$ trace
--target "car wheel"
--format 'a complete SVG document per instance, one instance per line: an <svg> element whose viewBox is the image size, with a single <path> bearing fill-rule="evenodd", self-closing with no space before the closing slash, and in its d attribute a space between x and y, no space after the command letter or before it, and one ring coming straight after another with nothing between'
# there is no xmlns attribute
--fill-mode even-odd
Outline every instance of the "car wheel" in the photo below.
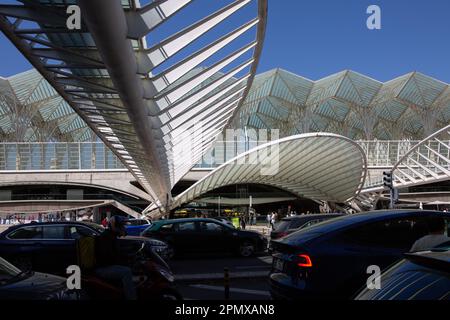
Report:
<svg viewBox="0 0 450 320"><path fill-rule="evenodd" d="M242 257L249 257L253 255L255 251L255 246L252 242L246 241L245 241L240 245L239 250L239 255Z"/></svg>

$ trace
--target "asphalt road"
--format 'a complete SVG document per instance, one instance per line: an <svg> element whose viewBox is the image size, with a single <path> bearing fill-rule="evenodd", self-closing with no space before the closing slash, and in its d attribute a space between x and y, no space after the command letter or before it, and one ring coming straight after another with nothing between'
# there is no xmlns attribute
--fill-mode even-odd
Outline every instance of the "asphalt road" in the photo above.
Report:
<svg viewBox="0 0 450 320"><path fill-rule="evenodd" d="M219 256L201 257L186 259L174 259L169 263L176 279L181 280L210 279L223 278L225 268L228 268L231 278L244 277L263 277L267 275L270 270L272 261L272 257L267 255L261 255L249 258L239 258L231 255L229 256Z"/></svg>
<svg viewBox="0 0 450 320"><path fill-rule="evenodd" d="M271 266L272 259L271 256L265 255L256 256L251 258L238 258L230 255L225 257L221 256L201 257L185 259L176 259L170 262L171 268L174 273L178 289L186 300L222 300L225 298L224 287L224 268L228 268L230 278L229 282L230 286L230 300L265 300L270 299L268 283L268 276Z"/></svg>
<svg viewBox="0 0 450 320"><path fill-rule="evenodd" d="M252 279L230 279L229 296L229 300L235 301L236 300L269 300L270 298L269 288L267 278L256 278ZM223 280L210 280L208 281L198 281L195 283L190 283L182 282L178 283L177 288L185 300L225 300L225 293Z"/></svg>

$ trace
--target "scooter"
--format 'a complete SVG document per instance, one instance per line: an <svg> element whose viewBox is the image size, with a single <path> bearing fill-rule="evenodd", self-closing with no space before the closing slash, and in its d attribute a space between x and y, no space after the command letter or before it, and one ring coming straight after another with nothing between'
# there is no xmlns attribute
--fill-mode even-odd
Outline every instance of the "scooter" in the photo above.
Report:
<svg viewBox="0 0 450 320"><path fill-rule="evenodd" d="M151 250L145 250L145 243L142 243L140 248L133 257L130 265L133 271L138 300L183 300L181 295L176 289L174 283L174 277L168 265L164 260ZM84 275L81 279L82 288L85 294L84 298L91 299L118 300L124 299L121 283L115 283L101 279L94 275Z"/></svg>

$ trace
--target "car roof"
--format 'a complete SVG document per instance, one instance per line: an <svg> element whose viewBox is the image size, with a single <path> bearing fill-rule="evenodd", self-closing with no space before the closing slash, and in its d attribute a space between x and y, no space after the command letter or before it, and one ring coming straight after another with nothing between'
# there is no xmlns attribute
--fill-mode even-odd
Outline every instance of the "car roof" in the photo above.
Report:
<svg viewBox="0 0 450 320"><path fill-rule="evenodd" d="M3 233L8 232L8 233L12 231L13 230L23 227L36 226L59 225L68 225L68 224L72 225L89 226L91 227L100 226L100 225L91 222L71 221L56 221L52 222L34 222L22 224L18 224L10 226L9 228L2 232Z"/></svg>
<svg viewBox="0 0 450 320"><path fill-rule="evenodd" d="M217 222L217 220L216 219L208 218L179 218L175 219L170 219L160 220L154 221L154 224L169 224L176 223L191 222L202 221L213 222Z"/></svg>
<svg viewBox="0 0 450 320"><path fill-rule="evenodd" d="M439 214L443 216L450 217L450 213L428 210L423 210L415 209L417 210L405 209L387 210L371 211L337 217L334 219L330 219L307 228L296 232L291 235L293 235L299 232L305 232L324 233L341 229L358 223L373 222L393 218L400 218L420 214L426 216L435 214Z"/></svg>
<svg viewBox="0 0 450 320"><path fill-rule="evenodd" d="M281 220L284 221L299 219L310 219L326 217L337 217L345 215L341 213L322 213L320 214L310 214L300 215L285 217Z"/></svg>
<svg viewBox="0 0 450 320"><path fill-rule="evenodd" d="M154 222L149 228L154 228L156 229L163 225L168 224L180 223L191 222L212 222L220 224L228 227L227 224L219 220L210 218L179 218L177 219L173 219L159 220Z"/></svg>

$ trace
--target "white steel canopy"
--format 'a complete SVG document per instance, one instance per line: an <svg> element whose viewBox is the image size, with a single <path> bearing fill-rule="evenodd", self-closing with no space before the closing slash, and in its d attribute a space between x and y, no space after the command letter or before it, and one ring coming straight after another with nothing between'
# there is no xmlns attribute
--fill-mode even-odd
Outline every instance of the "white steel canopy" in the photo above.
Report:
<svg viewBox="0 0 450 320"><path fill-rule="evenodd" d="M159 206L164 208L171 203L171 189L200 158L228 122L245 97L252 82L262 48L267 10L267 0L228 0L219 4L208 1L199 10L189 13L198 15L196 21L184 28L179 27L186 22L182 19L164 36L164 30L177 12L181 14L191 6L191 0L163 0L148 2L142 6L138 0L28 0L19 5L0 5L0 29L105 143L112 149ZM80 30L69 30L66 25L68 5L80 5L82 25ZM223 6L204 15L205 9ZM163 34L162 40L158 40L159 33Z"/></svg>
<svg viewBox="0 0 450 320"><path fill-rule="evenodd" d="M209 191L223 186L244 183L251 183L271 185L290 192L298 196L316 200L342 202L351 201L360 191L364 183L366 172L366 160L365 153L359 145L346 137L327 133L312 133L292 136L271 142L257 147L232 159L219 167L174 199L173 208L192 201Z"/></svg>

